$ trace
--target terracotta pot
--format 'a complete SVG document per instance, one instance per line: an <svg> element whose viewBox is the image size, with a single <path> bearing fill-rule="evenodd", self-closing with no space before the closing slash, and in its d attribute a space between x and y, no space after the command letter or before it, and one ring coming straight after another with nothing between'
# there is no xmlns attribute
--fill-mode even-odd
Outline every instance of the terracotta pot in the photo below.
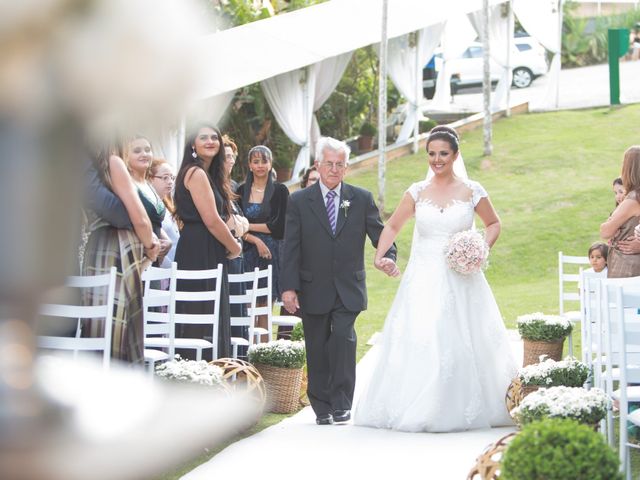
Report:
<svg viewBox="0 0 640 480"><path fill-rule="evenodd" d="M374 137L372 136L366 136L362 135L358 137L358 153L371 151L373 148L373 141Z"/></svg>
<svg viewBox="0 0 640 480"><path fill-rule="evenodd" d="M275 169L278 183L279 182L285 182L291 179L292 168L286 167L276 167Z"/></svg>

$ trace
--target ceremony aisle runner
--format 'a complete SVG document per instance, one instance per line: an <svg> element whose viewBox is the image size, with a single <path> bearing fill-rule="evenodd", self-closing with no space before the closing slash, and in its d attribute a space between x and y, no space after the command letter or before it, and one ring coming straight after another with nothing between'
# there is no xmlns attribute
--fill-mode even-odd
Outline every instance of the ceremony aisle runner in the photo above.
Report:
<svg viewBox="0 0 640 480"><path fill-rule="evenodd" d="M315 414L308 406L295 415L250 437L244 439L228 447L210 460L181 478L185 480L207 480L218 478L287 479L350 479L407 478L419 478L439 480L464 480L476 459L486 446L515 429L511 427L487 429L452 433L407 433L353 426L353 424L322 426L315 425ZM369 377L378 347L373 346L357 365L356 401L363 385ZM515 358L522 359L522 343L515 332L510 331Z"/></svg>

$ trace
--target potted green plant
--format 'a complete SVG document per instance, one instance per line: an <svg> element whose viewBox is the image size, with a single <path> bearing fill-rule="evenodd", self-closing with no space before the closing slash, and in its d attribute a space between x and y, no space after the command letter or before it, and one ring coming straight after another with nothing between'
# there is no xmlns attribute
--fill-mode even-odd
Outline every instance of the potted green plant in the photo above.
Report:
<svg viewBox="0 0 640 480"><path fill-rule="evenodd" d="M358 152L367 152L373 150L373 139L377 132L376 127L372 124L365 121L361 126L359 131L358 144Z"/></svg>
<svg viewBox="0 0 640 480"><path fill-rule="evenodd" d="M619 469L619 461L616 453L606 442L603 436L587 426L568 419L545 419L525 426L508 445L501 461L500 480L557 480L578 479L601 480L623 480Z"/></svg>
<svg viewBox="0 0 640 480"><path fill-rule="evenodd" d="M568 418L595 427L606 415L608 400L606 394L598 388L593 388L589 390L579 387L555 386L557 387L541 388L527 396L511 413L515 420L521 425L545 418Z"/></svg>
<svg viewBox="0 0 640 480"><path fill-rule="evenodd" d="M272 342L255 344L250 347L248 353L249 360L256 368L264 379L267 392L267 399L269 411L276 413L292 413L300 407L300 395L305 357L305 349L304 342L280 339Z"/></svg>
<svg viewBox="0 0 640 480"><path fill-rule="evenodd" d="M588 366L572 357L567 357L561 361L556 361L552 359L546 359L540 363L527 365L518 370L518 376L525 395L534 391L541 387L564 386L571 387L582 387L588 379L590 373Z"/></svg>
<svg viewBox="0 0 640 480"><path fill-rule="evenodd" d="M524 346L524 352L523 366L529 365L540 361L540 357L544 355L549 358L556 360L561 360L564 339L572 330L572 325L570 321L563 317L552 315L546 315L540 312L524 315L517 317L518 330L523 340Z"/></svg>

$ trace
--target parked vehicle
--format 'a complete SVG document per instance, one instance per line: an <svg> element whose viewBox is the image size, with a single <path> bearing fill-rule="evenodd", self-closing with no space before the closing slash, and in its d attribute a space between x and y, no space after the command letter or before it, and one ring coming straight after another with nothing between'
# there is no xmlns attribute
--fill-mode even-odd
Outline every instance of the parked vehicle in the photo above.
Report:
<svg viewBox="0 0 640 480"><path fill-rule="evenodd" d="M546 74L548 69L546 50L535 40L527 35L514 38L511 60L513 76L512 85L518 88L528 88L536 77ZM460 57L448 60L448 66L451 72L451 91L453 95L463 88L482 86L483 72L483 51L482 44L474 41L463 53ZM442 68L442 54L437 51L434 57L423 71L423 90L426 98L432 98L434 94L437 74ZM495 61L491 59L491 77L493 86L498 82L501 69Z"/></svg>

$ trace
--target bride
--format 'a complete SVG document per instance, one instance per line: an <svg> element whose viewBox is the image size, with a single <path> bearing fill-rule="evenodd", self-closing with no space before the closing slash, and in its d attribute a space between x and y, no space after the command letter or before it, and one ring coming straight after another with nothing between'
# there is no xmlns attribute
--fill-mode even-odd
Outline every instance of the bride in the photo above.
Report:
<svg viewBox="0 0 640 480"><path fill-rule="evenodd" d="M355 412L354 424L405 431L446 432L512 424L504 403L506 389L517 371L501 314L482 271L465 276L451 270L445 263L444 250L452 234L472 228L475 212L485 224L487 245L493 246L500 234L500 221L484 189L479 183L455 176L453 167L458 155L459 145L456 131L443 127L436 127L427 138L428 162L434 174L432 178L411 185L382 232L377 248L374 263L379 263L407 220L415 214L416 222L410 259L385 323L379 355L369 384L365 388Z"/></svg>

